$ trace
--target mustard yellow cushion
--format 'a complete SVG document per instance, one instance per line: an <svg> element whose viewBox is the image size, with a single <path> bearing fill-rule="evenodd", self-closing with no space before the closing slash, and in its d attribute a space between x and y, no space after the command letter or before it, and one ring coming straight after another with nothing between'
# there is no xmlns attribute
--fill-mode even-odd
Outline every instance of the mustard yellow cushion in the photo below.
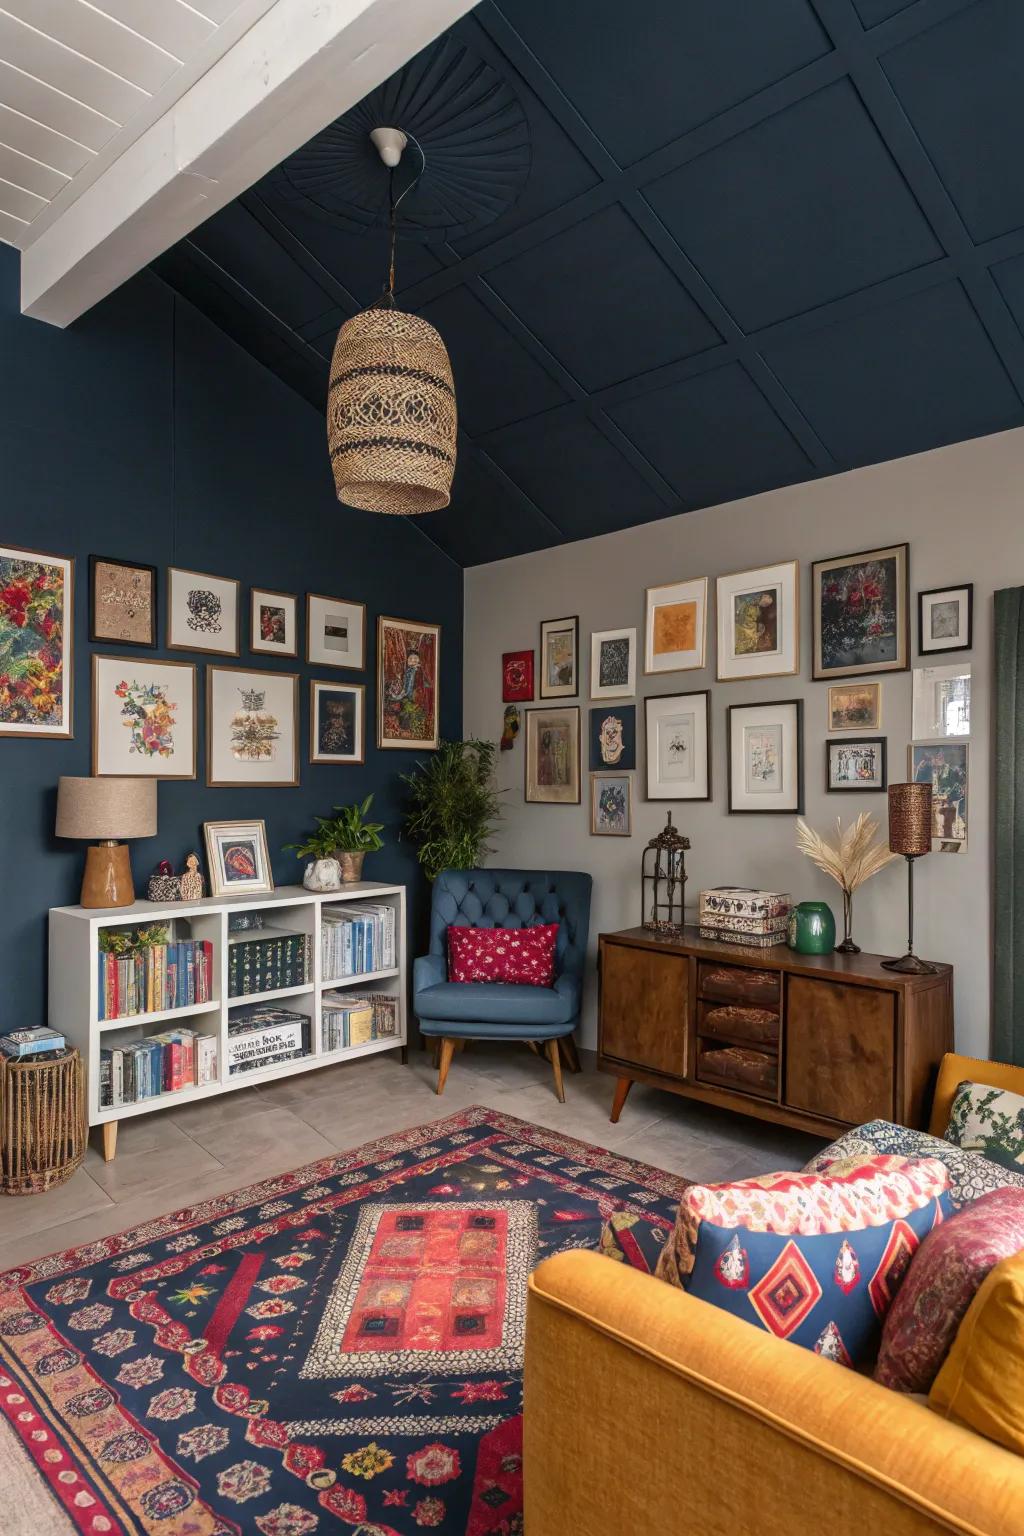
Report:
<svg viewBox="0 0 1024 1536"><path fill-rule="evenodd" d="M944 1417L962 1424L1024 1456L1024 1251L995 1265L980 1287L960 1326L951 1349L929 1392L929 1407Z"/></svg>

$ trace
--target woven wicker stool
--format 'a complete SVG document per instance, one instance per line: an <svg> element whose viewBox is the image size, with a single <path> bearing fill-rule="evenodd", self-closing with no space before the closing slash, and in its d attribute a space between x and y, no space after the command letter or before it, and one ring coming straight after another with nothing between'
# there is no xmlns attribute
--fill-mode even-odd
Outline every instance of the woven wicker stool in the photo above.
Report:
<svg viewBox="0 0 1024 1536"><path fill-rule="evenodd" d="M11 1196L45 1192L68 1179L81 1163L86 1149L88 1130L86 1119L82 1068L78 1050L70 1049L59 1058L43 1062L28 1060L4 1060L0 1066L0 1140L2 1144L2 1167L0 1171L0 1191Z"/></svg>

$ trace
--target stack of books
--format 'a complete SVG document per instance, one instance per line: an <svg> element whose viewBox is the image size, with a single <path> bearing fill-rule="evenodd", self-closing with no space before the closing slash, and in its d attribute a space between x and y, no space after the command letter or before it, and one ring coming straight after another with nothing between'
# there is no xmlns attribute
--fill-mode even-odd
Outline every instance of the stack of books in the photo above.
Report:
<svg viewBox="0 0 1024 1536"><path fill-rule="evenodd" d="M0 1053L9 1060L34 1059L49 1059L63 1052L66 1045L65 1037L58 1032L47 1027L32 1027L13 1031L0 1037Z"/></svg>
<svg viewBox="0 0 1024 1536"><path fill-rule="evenodd" d="M387 994L352 994L335 991L324 993L322 1001L322 1048L326 1053L388 1037L397 1037L399 1030L398 998Z"/></svg>
<svg viewBox="0 0 1024 1536"><path fill-rule="evenodd" d="M217 1037L181 1028L130 1042L100 1049L100 1109L129 1105L194 1086L204 1086L217 1080Z"/></svg>
<svg viewBox="0 0 1024 1536"><path fill-rule="evenodd" d="M309 1015L266 1004L232 1010L229 1016L227 1057L229 1076L310 1055L312 1049L311 1020Z"/></svg>
<svg viewBox="0 0 1024 1536"><path fill-rule="evenodd" d="M309 934L266 926L257 930L243 930L229 935L228 960L228 990L231 997L247 996L305 985L312 980L312 952Z"/></svg>
<svg viewBox="0 0 1024 1536"><path fill-rule="evenodd" d="M702 891L700 895L699 929L701 938L765 949L786 942L788 921L792 903L789 893L740 888L721 887Z"/></svg>
<svg viewBox="0 0 1024 1536"><path fill-rule="evenodd" d="M213 947L209 940L189 940L141 946L120 954L101 949L98 954L98 1018L102 1021L207 1002L212 999Z"/></svg>
<svg viewBox="0 0 1024 1536"><path fill-rule="evenodd" d="M393 969L396 963L395 907L384 905L346 903L343 907L322 909L322 973L327 980L335 980Z"/></svg>

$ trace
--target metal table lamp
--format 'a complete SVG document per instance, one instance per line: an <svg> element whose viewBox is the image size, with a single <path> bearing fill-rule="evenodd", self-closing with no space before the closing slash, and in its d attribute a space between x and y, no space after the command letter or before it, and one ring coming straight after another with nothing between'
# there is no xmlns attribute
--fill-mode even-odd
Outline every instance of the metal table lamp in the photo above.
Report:
<svg viewBox="0 0 1024 1536"><path fill-rule="evenodd" d="M937 967L914 954L914 894L913 877L915 860L931 852L932 836L932 785L920 783L899 783L888 788L889 844L891 851L906 857L908 870L908 952L898 959L881 961L883 967L903 974L920 975L935 974Z"/></svg>
<svg viewBox="0 0 1024 1536"><path fill-rule="evenodd" d="M135 898L128 847L119 839L154 836L157 831L157 784L154 778L64 777L59 778L55 834L59 837L98 840L88 848L80 899L83 908L113 908L131 905Z"/></svg>

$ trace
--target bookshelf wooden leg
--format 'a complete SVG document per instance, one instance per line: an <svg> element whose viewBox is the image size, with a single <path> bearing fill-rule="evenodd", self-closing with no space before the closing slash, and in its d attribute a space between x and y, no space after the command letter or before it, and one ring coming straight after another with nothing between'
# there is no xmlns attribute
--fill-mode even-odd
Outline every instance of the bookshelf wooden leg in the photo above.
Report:
<svg viewBox="0 0 1024 1536"><path fill-rule="evenodd" d="M107 1163L115 1158L118 1127L118 1122L112 1121L105 1123L102 1127L103 1157Z"/></svg>
<svg viewBox="0 0 1024 1536"><path fill-rule="evenodd" d="M456 1041L451 1038L442 1038L440 1047L439 1068L436 1091L439 1096L443 1093L444 1088L455 1050Z"/></svg>
<svg viewBox="0 0 1024 1536"><path fill-rule="evenodd" d="M610 1119L612 1123L617 1123L633 1083L631 1078L623 1076L618 1078L611 1110Z"/></svg>

